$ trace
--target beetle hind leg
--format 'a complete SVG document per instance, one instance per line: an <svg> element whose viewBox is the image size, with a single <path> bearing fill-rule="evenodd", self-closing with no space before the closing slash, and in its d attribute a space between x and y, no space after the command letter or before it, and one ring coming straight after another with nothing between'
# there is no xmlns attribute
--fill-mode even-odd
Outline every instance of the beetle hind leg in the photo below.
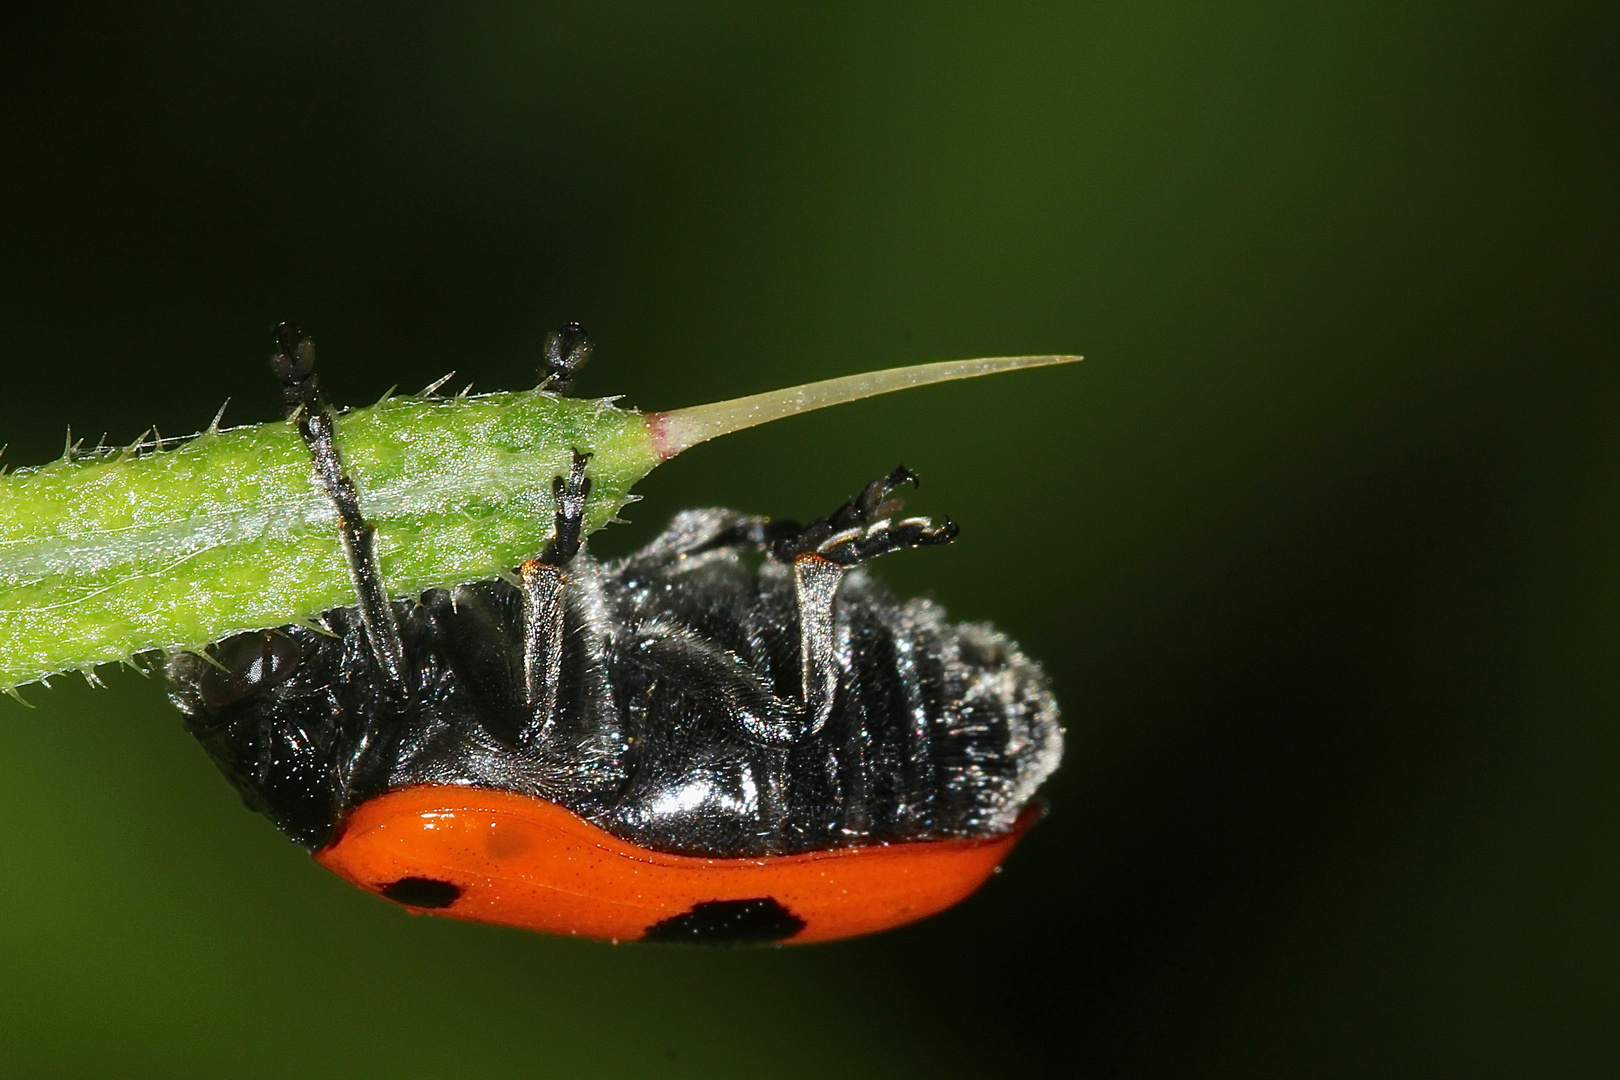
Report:
<svg viewBox="0 0 1620 1080"><path fill-rule="evenodd" d="M770 548L772 556L792 565L800 635L800 659L803 705L812 732L820 730L831 716L839 680L837 591L849 569L880 555L905 548L948 544L960 531L948 518L941 526L924 517L894 519L904 504L894 493L905 484L918 485L918 477L902 464L887 475L871 482L860 494L827 516L778 539Z"/></svg>
<svg viewBox="0 0 1620 1080"><path fill-rule="evenodd" d="M903 504L894 493L905 484L917 484L917 476L903 465L865 486L861 493L827 516L807 524L720 511L689 512L677 518L665 535L631 559L630 566L645 565L650 572L688 556L726 550L761 551L792 568L801 675L800 699L763 712L753 723L740 725L751 740L779 747L792 745L819 732L831 717L840 678L839 640L842 632L837 613L837 593L847 571L888 551L947 543L957 535L957 526L948 520L937 526L927 517L897 518Z"/></svg>
<svg viewBox="0 0 1620 1080"><path fill-rule="evenodd" d="M896 518L904 504L894 493L907 482L916 487L919 478L902 464L888 474L869 483L858 496L825 517L803 525L793 520L737 515L693 543L660 545L658 555L696 554L712 550L735 549L765 551L778 561L791 564L803 556L815 555L846 569L893 551L949 543L959 534L958 526L947 518L940 526L927 517Z"/></svg>
<svg viewBox="0 0 1620 1080"><path fill-rule="evenodd" d="M816 556L846 570L888 552L914 547L935 546L951 542L959 533L957 525L948 519L937 526L927 517L896 518L904 503L894 492L909 482L914 488L919 482L916 474L902 464L888 474L871 482L859 495L828 515L777 539L770 546L771 555L784 562L794 563L807 556Z"/></svg>

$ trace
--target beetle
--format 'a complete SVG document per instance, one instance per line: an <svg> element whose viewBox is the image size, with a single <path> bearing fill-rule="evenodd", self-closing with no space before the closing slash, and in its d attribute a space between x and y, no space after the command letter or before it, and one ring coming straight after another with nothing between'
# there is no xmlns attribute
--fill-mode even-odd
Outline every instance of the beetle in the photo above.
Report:
<svg viewBox="0 0 1620 1080"><path fill-rule="evenodd" d="M568 472L553 479L554 526L542 549L505 576L400 598L385 591L362 493L344 469L335 416L317 386L311 341L283 323L272 365L335 517L356 601L307 621L234 635L200 650L171 650L164 663L171 694L192 733L249 805L336 874L411 911L614 941L808 944L886 929L944 910L981 886L1040 813L1035 791L1060 762L1064 733L1042 668L990 626L950 623L929 600L898 600L864 571L883 554L950 543L957 525L901 515L900 489L918 480L900 465L825 517L805 524L719 509L683 511L646 547L620 560L596 561L581 527L592 482L589 455L574 451ZM564 392L591 349L585 333L572 323L547 340L548 389Z"/></svg>

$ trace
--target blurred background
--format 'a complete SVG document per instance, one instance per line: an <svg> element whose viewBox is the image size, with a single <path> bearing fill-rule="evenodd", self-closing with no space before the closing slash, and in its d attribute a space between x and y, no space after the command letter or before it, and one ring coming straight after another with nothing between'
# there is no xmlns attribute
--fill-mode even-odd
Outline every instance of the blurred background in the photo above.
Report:
<svg viewBox="0 0 1620 1080"><path fill-rule="evenodd" d="M724 439L645 480L633 524L598 534L597 552L626 552L688 505L815 516L902 459L926 479L912 506L962 523L957 546L884 560L879 576L1009 632L1046 664L1068 718L1069 757L1048 790L1052 812L979 896L935 920L871 939L806 949L707 951L591 945L408 915L337 881L241 806L151 681L120 671L98 692L69 680L0 706L0 1045L6 1076L730 1077L1598 1075L1620 1067L1620 667L1616 9L1563 4L656 4L184 4L159 2L13 8L0 26L0 439L13 466L59 455L64 430L115 440L200 429L228 397L230 422L274 419L268 329L294 317L316 336L331 397L360 404L456 370L480 389L532 386L544 330L577 318L598 344L577 390L662 409L879 367L967 356L1072 350L1086 363L891 396Z"/></svg>

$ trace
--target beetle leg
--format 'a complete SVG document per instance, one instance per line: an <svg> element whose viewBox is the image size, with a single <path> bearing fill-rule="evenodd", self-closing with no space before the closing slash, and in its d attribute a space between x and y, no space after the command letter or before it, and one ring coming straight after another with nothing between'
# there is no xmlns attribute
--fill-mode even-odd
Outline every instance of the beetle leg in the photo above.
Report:
<svg viewBox="0 0 1620 1080"><path fill-rule="evenodd" d="M683 626L655 621L639 628L639 639L633 648L644 656L649 667L672 677L676 685L718 711L755 746L747 762L761 825L769 835L778 835L787 809L786 788L787 755L798 742L816 732L807 725L808 716L793 700L778 697L754 669L737 655Z"/></svg>
<svg viewBox="0 0 1620 1080"><path fill-rule="evenodd" d="M846 570L841 566L816 554L806 554L795 559L793 566L796 605L799 617L802 707L809 722L809 733L819 732L831 715L837 690L840 668L837 655L836 595Z"/></svg>
<svg viewBox="0 0 1620 1080"><path fill-rule="evenodd" d="M554 518L554 534L543 549L538 561L557 568L565 566L578 552L581 546L585 506L592 484L585 470L590 456L573 449L569 477L554 476L552 485L555 509Z"/></svg>
<svg viewBox="0 0 1620 1080"><path fill-rule="evenodd" d="M778 707L729 710L748 719L738 723L752 740L780 747L791 745L820 731L832 715L839 679L837 594L845 573L861 563L893 550L947 543L957 535L957 526L948 520L938 527L925 517L894 519L902 503L893 493L905 483L917 484L916 475L903 465L866 486L861 493L826 517L807 524L707 510L678 523L635 558L658 562L712 551L736 549L762 551L792 567L799 628L801 695L797 703L780 701Z"/></svg>
<svg viewBox="0 0 1620 1080"><path fill-rule="evenodd" d="M316 473L337 513L340 537L369 648L384 679L385 693L402 703L410 697L408 661L393 610L383 586L375 544L376 529L363 518L357 488L344 469L335 439L335 420L314 375L314 343L293 324L284 322L274 330L278 350L270 362L281 382L287 417L295 421L311 454Z"/></svg>
<svg viewBox="0 0 1620 1080"><path fill-rule="evenodd" d="M570 322L560 329L547 334L544 349L545 360L540 388L561 395L567 395L578 371L590 358L593 348L584 329L577 322Z"/></svg>
<svg viewBox="0 0 1620 1080"><path fill-rule="evenodd" d="M568 478L554 477L555 531L538 558L525 561L518 569L523 601L524 629L524 671L526 704L535 720L531 730L538 739L554 722L560 682L564 631L563 569L580 550L585 504L592 484L584 469L590 456L574 450Z"/></svg>
<svg viewBox="0 0 1620 1080"><path fill-rule="evenodd" d="M827 516L805 525L792 520L736 515L716 531L693 544L680 547L676 553L691 554L730 548L767 551L780 561L791 563L799 556L814 553L847 568L889 552L905 548L949 543L958 533L958 527L948 520L936 528L928 518L918 517L894 520L904 502L893 494L904 483L918 484L917 476L902 464L889 474L868 484L862 493Z"/></svg>
<svg viewBox="0 0 1620 1080"><path fill-rule="evenodd" d="M917 486L918 477L902 464L889 474L868 484L861 494L828 516L774 540L769 549L774 557L792 564L799 622L802 702L812 732L819 731L831 715L838 684L836 594L846 572L858 564L886 553L904 548L947 544L958 534L958 527L948 519L939 527L926 518L892 519L903 504L893 493L906 482Z"/></svg>
<svg viewBox="0 0 1620 1080"><path fill-rule="evenodd" d="M769 548L774 558L791 563L804 556L815 555L846 569L886 553L912 547L940 545L953 541L960 529L948 519L938 527L929 518L917 517L894 520L904 502L893 493L905 483L918 484L918 477L902 464L891 473L868 484L859 496L849 501L829 515L774 539Z"/></svg>
<svg viewBox="0 0 1620 1080"><path fill-rule="evenodd" d="M636 647L660 670L678 674L681 685L717 707L739 729L753 742L784 750L808 734L795 704L777 697L756 672L734 653L682 626L654 622L641 627Z"/></svg>
<svg viewBox="0 0 1620 1080"><path fill-rule="evenodd" d="M804 527L796 521L717 511L705 511L706 516L718 518L708 534L692 538L690 542L664 545L657 552L655 557L668 558L672 556L693 555L722 550L770 551L775 544L786 538L796 537Z"/></svg>

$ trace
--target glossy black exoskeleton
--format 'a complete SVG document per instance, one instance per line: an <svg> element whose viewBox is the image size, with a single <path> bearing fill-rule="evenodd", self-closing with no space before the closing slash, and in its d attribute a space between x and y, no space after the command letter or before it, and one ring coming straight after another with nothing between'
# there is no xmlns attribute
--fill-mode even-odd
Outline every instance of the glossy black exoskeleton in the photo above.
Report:
<svg viewBox="0 0 1620 1080"><path fill-rule="evenodd" d="M957 529L920 518L897 519L896 489L917 479L901 466L824 519L805 526L722 510L685 511L651 544L625 559L599 563L583 548L580 523L590 484L587 458L576 454L569 477L557 477L555 537L511 576L395 601L384 595L358 493L341 468L331 414L314 387L312 348L284 326L274 364L338 516L358 601L305 624L249 633L167 660L171 694L193 732L248 803L301 845L321 847L350 809L383 792L419 784L454 784L506 790L547 799L633 844L667 852L719 856L779 854L872 843L992 835L1007 831L1062 755L1057 710L1039 666L988 625L952 624L927 600L896 601L858 566L890 550L949 542ZM573 325L547 343L552 386L570 379L590 347Z"/></svg>

